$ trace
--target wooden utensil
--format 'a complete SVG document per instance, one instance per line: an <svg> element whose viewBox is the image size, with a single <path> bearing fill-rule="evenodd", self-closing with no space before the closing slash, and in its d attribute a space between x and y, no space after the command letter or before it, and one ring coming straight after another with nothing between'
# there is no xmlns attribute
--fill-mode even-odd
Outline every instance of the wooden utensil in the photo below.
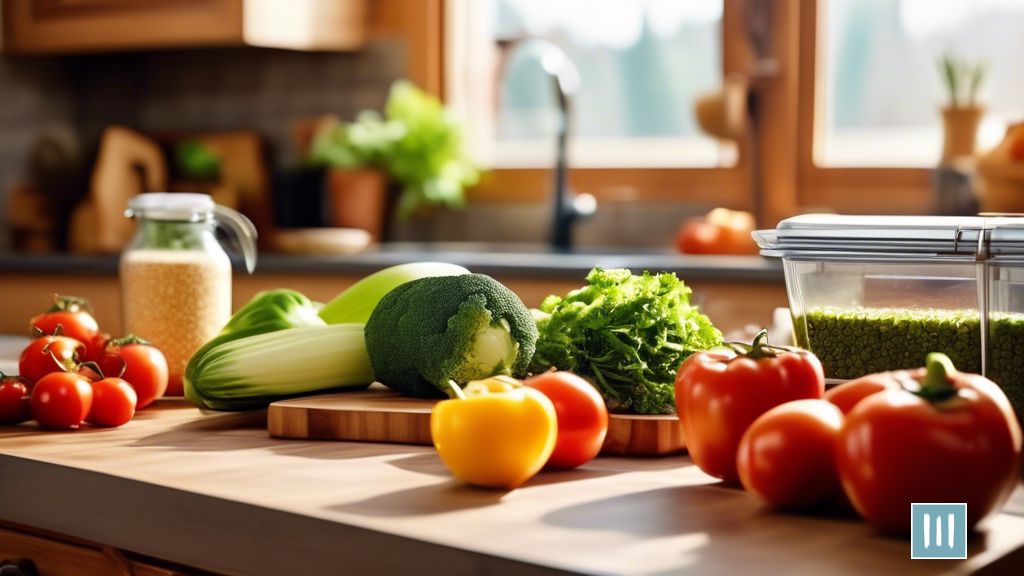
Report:
<svg viewBox="0 0 1024 576"><path fill-rule="evenodd" d="M378 383L365 390L315 396L280 401L269 405L267 424L270 435L280 438L358 441L428 445L432 444L429 423L431 410L437 401L411 398L390 390ZM657 415L649 416L612 414L602 454L640 456L656 456L678 453L686 449L679 422L674 415Z"/></svg>
<svg viewBox="0 0 1024 576"><path fill-rule="evenodd" d="M78 206L72 215L69 226L69 246L71 251L79 253L110 253L119 252L131 238L135 228L134 221L123 217L128 200L139 193L161 191L167 187L167 168L162 152L156 142L146 136L122 126L110 126L104 132L92 177L89 195Z"/></svg>

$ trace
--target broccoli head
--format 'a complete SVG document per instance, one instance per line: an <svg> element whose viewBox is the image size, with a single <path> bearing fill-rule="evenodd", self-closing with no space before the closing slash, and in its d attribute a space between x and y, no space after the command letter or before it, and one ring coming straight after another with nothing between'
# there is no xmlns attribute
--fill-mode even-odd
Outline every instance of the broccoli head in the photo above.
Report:
<svg viewBox="0 0 1024 576"><path fill-rule="evenodd" d="M414 397L431 398L446 397L450 392L449 380L461 384L499 374L524 376L534 353L538 332L530 312L513 292L489 276L476 274L453 276L427 277L402 284L387 294L375 308L365 327L366 344L376 380L395 390Z"/></svg>

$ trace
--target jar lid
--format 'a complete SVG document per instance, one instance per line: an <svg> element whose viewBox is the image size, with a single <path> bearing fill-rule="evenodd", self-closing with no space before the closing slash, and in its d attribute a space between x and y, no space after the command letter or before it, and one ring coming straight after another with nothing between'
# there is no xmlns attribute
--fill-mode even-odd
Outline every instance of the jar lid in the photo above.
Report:
<svg viewBox="0 0 1024 576"><path fill-rule="evenodd" d="M215 204L210 195L197 193L174 193L161 192L157 193L145 193L137 195L130 199L125 215L129 217L140 215L161 219L188 220L192 221L208 219L214 210Z"/></svg>
<svg viewBox="0 0 1024 576"><path fill-rule="evenodd" d="M849 216L829 214L809 214L783 220L774 230L762 230L752 233L763 255L804 260L850 260L859 259L882 260L926 259L979 260L991 259L1024 260L1024 217L1014 216L972 217L920 216Z"/></svg>

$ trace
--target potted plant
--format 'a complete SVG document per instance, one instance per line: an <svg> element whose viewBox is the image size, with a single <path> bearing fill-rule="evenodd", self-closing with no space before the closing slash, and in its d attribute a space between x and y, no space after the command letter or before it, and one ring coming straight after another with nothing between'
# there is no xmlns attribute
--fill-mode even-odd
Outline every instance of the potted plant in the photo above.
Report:
<svg viewBox="0 0 1024 576"><path fill-rule="evenodd" d="M464 152L462 126L451 116L438 99L422 91L409 81L398 81L391 87L383 115L373 110L365 110L351 123L332 122L322 125L313 139L309 157L311 164L329 167L328 188L335 224L367 229L376 240L384 236L390 217L406 218L433 206L463 207L465 203L465 189L479 181L479 172ZM385 187L385 181L393 183L395 187Z"/></svg>
<svg viewBox="0 0 1024 576"><path fill-rule="evenodd" d="M957 157L974 156L977 130L984 111L983 107L977 104L976 97L985 76L985 66L980 63L971 64L957 59L948 54L940 59L941 76L949 95L949 104L942 108L944 131L944 143L940 165L949 165Z"/></svg>

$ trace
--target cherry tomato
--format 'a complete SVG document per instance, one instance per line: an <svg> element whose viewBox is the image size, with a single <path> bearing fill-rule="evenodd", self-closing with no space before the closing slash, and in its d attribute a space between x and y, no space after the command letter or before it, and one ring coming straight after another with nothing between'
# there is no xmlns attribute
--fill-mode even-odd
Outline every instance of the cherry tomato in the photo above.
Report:
<svg viewBox="0 0 1024 576"><path fill-rule="evenodd" d="M775 506L783 508L802 508L828 503L841 503L846 499L834 464L834 450L835 442L844 420L842 412L835 406L822 400L797 400L772 408L754 421L742 437L737 454L737 468L743 487Z"/></svg>
<svg viewBox="0 0 1024 576"><path fill-rule="evenodd" d="M106 333L97 333L88 347L89 353L87 360L98 363L102 361L107 352L108 345L111 340L111 336Z"/></svg>
<svg viewBox="0 0 1024 576"><path fill-rule="evenodd" d="M590 383L575 374L563 372L547 372L525 380L523 384L539 391L549 398L554 405L558 424L558 430L555 448L546 464L547 468L568 469L577 467L593 459L599 452L603 444L608 428L608 412L602 397Z"/></svg>
<svg viewBox="0 0 1024 576"><path fill-rule="evenodd" d="M909 371L894 371L867 375L841 384L825 392L823 399L837 406L844 414L848 414L862 400L872 395L882 391L900 388L899 380L910 377L917 372Z"/></svg>
<svg viewBox="0 0 1024 576"><path fill-rule="evenodd" d="M151 404L154 400L163 396L168 387L168 364L162 352L155 347L133 336L129 336L121 339L113 340L100 365L104 373L109 376L119 376L133 387L138 396L137 408L141 409ZM124 374L120 372L124 365Z"/></svg>
<svg viewBox="0 0 1024 576"><path fill-rule="evenodd" d="M80 360L84 360L85 348L82 343L69 337L59 336L46 336L32 341L23 351L19 360L19 375L33 382L37 382L43 377L51 373L76 370Z"/></svg>
<svg viewBox="0 0 1024 576"><path fill-rule="evenodd" d="M80 298L64 296L54 296L55 303L48 312L33 317L29 323L43 334L48 335L54 334L60 325L62 335L72 338L82 343L86 351L81 356L82 360L93 360L96 353L94 349L96 345L95 340L99 332L98 324L90 312L91 306L87 300Z"/></svg>
<svg viewBox="0 0 1024 576"><path fill-rule="evenodd" d="M966 503L968 529L1001 507L1016 484L1022 441L1021 428L1004 393L991 381L981 376L956 372L948 358L940 354L928 354L927 371L916 385L874 394L863 400L849 413L837 439L836 464L845 492L859 513L882 531L905 533L910 531L910 506L914 502Z"/></svg>
<svg viewBox="0 0 1024 576"><path fill-rule="evenodd" d="M821 398L824 390L824 378L821 365L817 358L808 352L767 346L764 340L768 332L762 331L755 339L752 346L733 343L729 345L745 352L738 355L734 352L699 352L686 359L679 369L675 384L675 394L677 411L691 458L702 471L730 483L736 483L739 479L736 463L737 450L743 434L753 421L771 408L792 400Z"/></svg>
<svg viewBox="0 0 1024 576"><path fill-rule="evenodd" d="M109 377L92 383L93 397L91 409L85 419L89 423L98 426L114 427L122 425L131 420L135 413L137 398L136 392L129 383L122 379L113 377Z"/></svg>
<svg viewBox="0 0 1024 576"><path fill-rule="evenodd" d="M755 228L755 221L752 215L747 212L717 208L705 216L692 218L685 222L678 232L676 240L677 248L680 252L688 254L756 254L758 249L750 234Z"/></svg>
<svg viewBox="0 0 1024 576"><path fill-rule="evenodd" d="M31 396L31 416L44 427L58 429L73 429L78 427L89 413L93 399L93 390L88 379L80 374L69 372L57 372L46 375L34 385Z"/></svg>
<svg viewBox="0 0 1024 576"><path fill-rule="evenodd" d="M0 424L16 424L30 419L29 392L28 383L18 377L6 376L0 373Z"/></svg>

